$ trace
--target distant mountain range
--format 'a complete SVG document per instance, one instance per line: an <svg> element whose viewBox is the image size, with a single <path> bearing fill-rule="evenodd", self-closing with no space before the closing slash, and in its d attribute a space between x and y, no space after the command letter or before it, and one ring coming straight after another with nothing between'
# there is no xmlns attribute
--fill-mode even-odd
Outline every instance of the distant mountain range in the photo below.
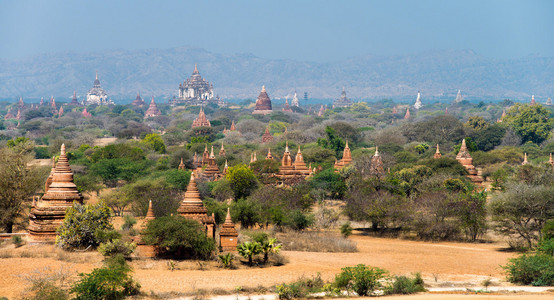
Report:
<svg viewBox="0 0 554 300"><path fill-rule="evenodd" d="M364 56L328 63L288 60L266 59L249 54L235 54L229 55L213 53L199 48L184 47L171 49L125 50L113 50L96 53L59 53L42 55L15 61L0 60L0 98L14 100L20 96L29 99L48 98L52 95L63 101L70 98L74 89L82 100L91 87L97 70L102 85L112 99L123 102L133 100L138 92L147 100L152 94L158 99L168 99L177 94L179 83L190 76L196 62L201 75L213 84L215 93L225 99L255 99L264 84L271 98L291 97L296 89L300 99L306 91L310 98L330 99L339 97L342 87L346 88L349 97L355 100L373 100L387 98L398 100L415 99L417 92L421 91L423 101L454 99L459 88L466 99L500 100L506 98L525 101L533 94L539 103L554 95L554 58L532 56L510 60L498 60L483 57L471 51L446 50L399 56Z"/></svg>

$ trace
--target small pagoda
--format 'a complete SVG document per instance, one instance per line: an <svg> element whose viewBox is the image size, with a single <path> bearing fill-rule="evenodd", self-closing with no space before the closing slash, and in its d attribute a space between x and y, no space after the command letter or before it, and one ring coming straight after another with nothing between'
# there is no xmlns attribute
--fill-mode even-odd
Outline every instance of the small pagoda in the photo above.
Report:
<svg viewBox="0 0 554 300"><path fill-rule="evenodd" d="M147 118L160 116L161 114L160 110L158 109L154 99L154 97L152 97L149 107L145 113L144 118L147 119Z"/></svg>
<svg viewBox="0 0 554 300"><path fill-rule="evenodd" d="M434 159L438 159L442 157L442 155L439 148L439 144L437 144L436 147L436 151L433 157Z"/></svg>
<svg viewBox="0 0 554 300"><path fill-rule="evenodd" d="M285 104L282 110L283 112L287 112L291 113L293 112L290 106L289 107L288 98L286 98L285 103Z"/></svg>
<svg viewBox="0 0 554 300"><path fill-rule="evenodd" d="M212 144L210 156L208 156L207 163L205 168L202 172L202 177L207 178L213 180L218 179L220 173L218 165L216 164L213 146Z"/></svg>
<svg viewBox="0 0 554 300"><path fill-rule="evenodd" d="M230 209L228 207L226 218L224 223L221 227L219 234L219 241L220 251L225 252L232 251L236 251L238 243L238 232L236 231L234 223L232 221L230 213Z"/></svg>
<svg viewBox="0 0 554 300"><path fill-rule="evenodd" d="M343 155L341 160L336 162L334 166L336 170L339 170L348 165L352 163L352 158L351 151L348 144L348 141L346 141L345 147L343 151Z"/></svg>
<svg viewBox="0 0 554 300"><path fill-rule="evenodd" d="M211 127L211 123L210 122L207 118L205 113L204 112L202 106L200 109L199 116L194 120L192 124L192 128L201 127Z"/></svg>
<svg viewBox="0 0 554 300"><path fill-rule="evenodd" d="M382 159L379 153L378 148L376 146L375 153L371 159L370 166L370 176L380 177L384 175L385 173Z"/></svg>
<svg viewBox="0 0 554 300"><path fill-rule="evenodd" d="M456 161L457 159L461 165L464 166L468 173L467 177L474 183L476 184L480 184L484 181L482 175L481 177L478 171L475 167L474 167L472 158L467 148L465 138L464 140L463 138L461 147L456 157Z"/></svg>
<svg viewBox="0 0 554 300"><path fill-rule="evenodd" d="M77 99L76 93L75 89L73 94L72 101L68 104L70 105L77 106L81 105L80 104Z"/></svg>
<svg viewBox="0 0 554 300"><path fill-rule="evenodd" d="M410 112L409 108L407 108L406 113L404 117L405 120L409 119L411 115Z"/></svg>
<svg viewBox="0 0 554 300"><path fill-rule="evenodd" d="M88 112L86 107L85 107L81 114L83 114L81 115L85 118L89 118L93 116Z"/></svg>
<svg viewBox="0 0 554 300"><path fill-rule="evenodd" d="M207 211L201 199L195 180L194 173L192 173L190 179L187 189L185 193L184 198L179 207L177 211L180 215L188 219L194 220L202 224L206 231L207 236L215 240L215 218L212 216L208 216Z"/></svg>
<svg viewBox="0 0 554 300"><path fill-rule="evenodd" d="M262 143L268 143L273 142L273 137L269 131L269 129L270 128L266 127L265 132L262 136Z"/></svg>
<svg viewBox="0 0 554 300"><path fill-rule="evenodd" d="M182 170L184 171L186 169L185 166L183 159L184 158L181 158L180 163L178 167L178 170Z"/></svg>
<svg viewBox="0 0 554 300"><path fill-rule="evenodd" d="M257 114L266 115L272 113L272 107L271 100L268 95L266 91L265 86L262 86L262 89L258 97L255 105L255 109L252 114Z"/></svg>
<svg viewBox="0 0 554 300"><path fill-rule="evenodd" d="M79 192L73 180L73 173L68 162L65 145L62 143L60 156L54 170L51 174L51 183L47 188L44 194L31 210L30 214L29 235L29 239L33 242L54 242L56 237L56 230L63 222L67 208L71 207L74 201L81 203L83 202L83 197Z"/></svg>

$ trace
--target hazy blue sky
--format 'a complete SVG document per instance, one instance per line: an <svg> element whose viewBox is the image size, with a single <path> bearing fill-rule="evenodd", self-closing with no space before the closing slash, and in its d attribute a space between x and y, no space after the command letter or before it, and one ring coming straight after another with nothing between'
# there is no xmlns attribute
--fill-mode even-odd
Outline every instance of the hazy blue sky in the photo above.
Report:
<svg viewBox="0 0 554 300"><path fill-rule="evenodd" d="M323 61L329 61L368 54L383 55L414 53L438 49L471 49L484 56L499 58L516 58L532 54L543 56L554 56L554 1L508 1L459 0L455 1L300 1L202 1L42 1L0 0L0 59L10 59L43 53L66 51L79 52L92 52L107 49L167 48L185 46L195 46L219 53L251 53L260 57Z"/></svg>

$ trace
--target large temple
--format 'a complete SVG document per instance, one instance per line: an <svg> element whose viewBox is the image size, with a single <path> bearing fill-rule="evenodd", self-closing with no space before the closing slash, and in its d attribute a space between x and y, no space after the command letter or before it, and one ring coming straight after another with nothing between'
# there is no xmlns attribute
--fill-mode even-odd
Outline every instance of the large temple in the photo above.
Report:
<svg viewBox="0 0 554 300"><path fill-rule="evenodd" d="M338 107L348 107L352 105L352 103L350 99L346 96L346 92L344 86L341 93L341 97L337 99L333 102L333 108Z"/></svg>
<svg viewBox="0 0 554 300"><path fill-rule="evenodd" d="M416 110L418 110L423 107L421 100L421 96L419 90L417 96L417 97L415 102L413 106Z"/></svg>
<svg viewBox="0 0 554 300"><path fill-rule="evenodd" d="M56 230L63 222L65 215L66 209L72 206L74 201L82 203L83 198L77 189L77 187L73 181L73 173L70 167L66 153L65 145L62 143L61 152L57 163L53 168L47 180L45 187L45 193L39 201L34 204L30 211L29 238L32 242L54 242L56 237Z"/></svg>
<svg viewBox="0 0 554 300"><path fill-rule="evenodd" d="M146 104L144 100L141 98L140 93L137 93L137 95L135 99L131 104L135 106L139 106L140 107L145 105Z"/></svg>
<svg viewBox="0 0 554 300"><path fill-rule="evenodd" d="M196 63L194 70L190 78L186 79L184 82L179 85L179 94L178 98L174 100L174 104L182 103L190 105L201 105L203 106L209 103L214 103L218 105L223 105L224 103L217 97L214 98L213 85L209 83L206 79L202 78L199 72Z"/></svg>
<svg viewBox="0 0 554 300"><path fill-rule="evenodd" d="M96 73L96 77L94 81L93 86L89 91L87 94L87 98L85 104L86 105L90 105L94 104L99 105L104 105L113 104L112 100L108 100L106 91L101 87L100 82L98 78L98 73Z"/></svg>
<svg viewBox="0 0 554 300"><path fill-rule="evenodd" d="M266 91L265 86L262 86L262 89L259 95L255 104L255 109L252 114L259 114L266 115L272 113L272 107L271 100L268 95Z"/></svg>

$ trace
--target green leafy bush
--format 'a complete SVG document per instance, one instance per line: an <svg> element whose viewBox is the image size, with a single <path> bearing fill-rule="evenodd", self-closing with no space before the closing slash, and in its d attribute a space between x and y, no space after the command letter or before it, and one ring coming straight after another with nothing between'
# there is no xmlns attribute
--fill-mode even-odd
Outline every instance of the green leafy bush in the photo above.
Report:
<svg viewBox="0 0 554 300"><path fill-rule="evenodd" d="M117 254L121 254L125 257L129 257L136 249L136 244L129 242L125 242L120 239L115 239L112 241L108 241L99 245L98 251L105 256L113 256Z"/></svg>
<svg viewBox="0 0 554 300"><path fill-rule="evenodd" d="M187 219L181 216L166 216L149 221L144 232L143 240L146 244L157 246L158 255L165 256L192 257L203 259L209 259L215 249L215 244L213 240L207 236L202 225L196 221Z"/></svg>
<svg viewBox="0 0 554 300"><path fill-rule="evenodd" d="M311 278L301 278L295 282L289 284L285 284L277 285L276 288L279 299L287 299L304 298L308 298L311 293L316 293L322 291L324 286L324 282L321 278L319 273Z"/></svg>
<svg viewBox="0 0 554 300"><path fill-rule="evenodd" d="M341 233L342 236L346 238L350 236L352 233L353 228L351 226L350 222L347 222L342 225L340 229Z"/></svg>
<svg viewBox="0 0 554 300"><path fill-rule="evenodd" d="M124 223L121 228L123 229L121 230L130 230L137 222L137 220L131 216L129 215L125 215L124 218Z"/></svg>
<svg viewBox="0 0 554 300"><path fill-rule="evenodd" d="M385 288L385 294L411 294L419 292L425 292L424 283L420 273L416 273L414 278L409 278L405 276L396 276L390 286Z"/></svg>
<svg viewBox="0 0 554 300"><path fill-rule="evenodd" d="M342 268L342 272L335 277L335 286L340 289L344 289L349 292L352 291L356 292L360 296L366 296L374 294L375 291L382 287L380 280L384 278L387 273L385 270L375 267L367 266L363 264L352 267L348 267Z"/></svg>
<svg viewBox="0 0 554 300"><path fill-rule="evenodd" d="M123 256L116 256L107 260L104 267L94 269L91 273L87 274L82 273L78 276L82 277L72 287L71 292L75 294L75 299L80 300L123 299L127 296L137 295L140 291L140 284L135 281L130 274L132 270L129 265L125 262Z"/></svg>
<svg viewBox="0 0 554 300"><path fill-rule="evenodd" d="M527 254L519 257L510 259L508 264L503 267L508 274L507 278L509 282L520 284L531 284L537 286L543 286L554 285L554 257L542 254L537 254L531 255Z"/></svg>
<svg viewBox="0 0 554 300"><path fill-rule="evenodd" d="M232 263L234 259L234 255L231 253L225 253L227 254L222 254L218 256L219 259L224 268L232 268Z"/></svg>
<svg viewBox="0 0 554 300"><path fill-rule="evenodd" d="M72 207L67 210L66 215L62 224L57 230L56 245L64 249L95 247L99 245L103 240L101 237L103 231L108 231L113 230L113 226L110 222L111 214L111 210L103 201L97 204L87 205L82 205L75 202Z"/></svg>

